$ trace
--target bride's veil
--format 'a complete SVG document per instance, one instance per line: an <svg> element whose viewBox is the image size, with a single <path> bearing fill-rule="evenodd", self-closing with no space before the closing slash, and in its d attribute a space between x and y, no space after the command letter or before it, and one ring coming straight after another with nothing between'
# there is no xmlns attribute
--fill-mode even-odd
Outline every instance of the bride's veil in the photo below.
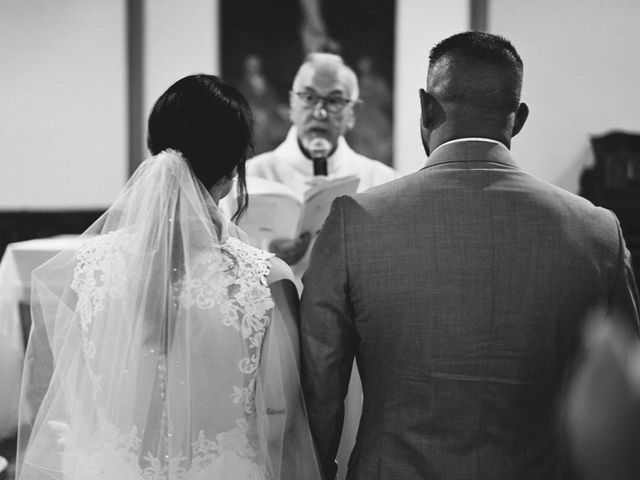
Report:
<svg viewBox="0 0 640 480"><path fill-rule="evenodd" d="M112 206L83 236L80 249L61 253L34 271L32 279L32 331L27 349L21 403L21 429L19 437L18 479L239 479L320 478L304 410L297 371L297 337L289 329L266 281L271 267L270 255L243 243L243 234L221 213L178 151L166 150L142 163Z"/></svg>

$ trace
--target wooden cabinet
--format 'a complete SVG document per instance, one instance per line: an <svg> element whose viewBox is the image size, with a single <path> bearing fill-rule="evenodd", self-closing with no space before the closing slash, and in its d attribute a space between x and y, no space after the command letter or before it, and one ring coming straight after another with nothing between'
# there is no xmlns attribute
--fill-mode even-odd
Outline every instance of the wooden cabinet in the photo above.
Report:
<svg viewBox="0 0 640 480"><path fill-rule="evenodd" d="M581 180L581 195L595 204L612 210L617 216L620 222L627 245L632 254L636 279L640 281L640 133L614 131L598 136L592 136L591 143L595 158L595 165L591 168L584 171Z"/></svg>

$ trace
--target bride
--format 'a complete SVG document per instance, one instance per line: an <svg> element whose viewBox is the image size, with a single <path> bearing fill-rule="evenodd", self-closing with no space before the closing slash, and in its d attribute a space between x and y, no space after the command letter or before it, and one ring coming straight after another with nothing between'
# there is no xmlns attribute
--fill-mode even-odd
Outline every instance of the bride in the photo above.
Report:
<svg viewBox="0 0 640 480"><path fill-rule="evenodd" d="M142 163L108 211L84 233L80 249L63 252L34 271L32 285L32 330L25 359L17 479L112 480L320 479L319 471L305 413L298 372L297 295L289 268L276 258L247 244L244 235L217 207L237 176L239 215L246 206L245 161L251 142L251 113L244 97L213 75L193 75L177 81L157 100L148 121L148 146L152 156Z"/></svg>

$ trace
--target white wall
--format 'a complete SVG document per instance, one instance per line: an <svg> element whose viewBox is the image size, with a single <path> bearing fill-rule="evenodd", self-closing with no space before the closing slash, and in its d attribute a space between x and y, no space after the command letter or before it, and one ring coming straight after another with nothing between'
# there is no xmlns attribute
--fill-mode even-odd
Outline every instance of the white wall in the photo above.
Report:
<svg viewBox="0 0 640 480"><path fill-rule="evenodd" d="M219 73L218 1L208 0L145 0L145 61L144 66L145 118L159 96L178 79L190 74L201 73L215 74Z"/></svg>
<svg viewBox="0 0 640 480"><path fill-rule="evenodd" d="M128 177L126 97L126 0L1 0L0 5L0 64L2 68L0 131L0 209L104 208L111 202ZM512 39L525 61L524 99L531 108L531 116L522 133L513 140L513 151L525 170L575 192L581 169L592 161L588 137L615 128L640 131L640 59L636 45L640 45L640 3L636 0L536 0L490 0L489 30ZM426 161L420 142L418 89L425 85L429 48L446 36L469 28L469 0L397 0L394 155L400 173L415 171ZM144 117L156 99L174 80L194 72L218 73L218 3L212 0L145 0Z"/></svg>
<svg viewBox="0 0 640 480"><path fill-rule="evenodd" d="M1 0L0 5L0 59L2 82L0 96L0 209L43 208L101 208L110 203L126 179L126 158L125 63L125 15L124 0L67 0L63 1L37 0Z"/></svg>
<svg viewBox="0 0 640 480"><path fill-rule="evenodd" d="M417 170L423 166L426 161L426 156L422 147L419 127L420 109L418 92L421 87L425 89L429 50L439 41L455 33L468 30L470 22L469 0L397 0L396 19L395 69L394 88L394 166L400 173L405 174Z"/></svg>
<svg viewBox="0 0 640 480"><path fill-rule="evenodd" d="M126 182L129 173L127 107L126 0L1 0L0 5L0 64L2 68L2 87L0 91L0 210L39 209L103 209L110 204ZM144 7L144 57L144 120L158 96L180 77L194 73L218 73L218 3L210 0L146 0Z"/></svg>
<svg viewBox="0 0 640 480"><path fill-rule="evenodd" d="M593 158L589 141L590 135L598 135L613 129L640 131L640 27L640 2L636 0L535 0L494 0L490 2L489 30L493 33L502 34L511 40L522 57L525 65L523 100L529 105L531 114L523 130L512 142L512 152L524 169L545 180L577 193L580 175L584 167L592 164Z"/></svg>

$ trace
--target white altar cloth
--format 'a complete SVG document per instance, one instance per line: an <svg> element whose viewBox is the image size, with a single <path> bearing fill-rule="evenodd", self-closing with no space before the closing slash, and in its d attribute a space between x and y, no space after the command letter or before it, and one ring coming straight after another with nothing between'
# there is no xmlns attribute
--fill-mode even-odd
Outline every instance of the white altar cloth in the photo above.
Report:
<svg viewBox="0 0 640 480"><path fill-rule="evenodd" d="M22 320L20 312L20 304L28 305L30 295L31 271L64 249L75 248L79 245L79 235L60 235L53 237L13 243L8 245L0 263L0 440L15 434L18 424L18 404L26 339L23 334Z"/></svg>

